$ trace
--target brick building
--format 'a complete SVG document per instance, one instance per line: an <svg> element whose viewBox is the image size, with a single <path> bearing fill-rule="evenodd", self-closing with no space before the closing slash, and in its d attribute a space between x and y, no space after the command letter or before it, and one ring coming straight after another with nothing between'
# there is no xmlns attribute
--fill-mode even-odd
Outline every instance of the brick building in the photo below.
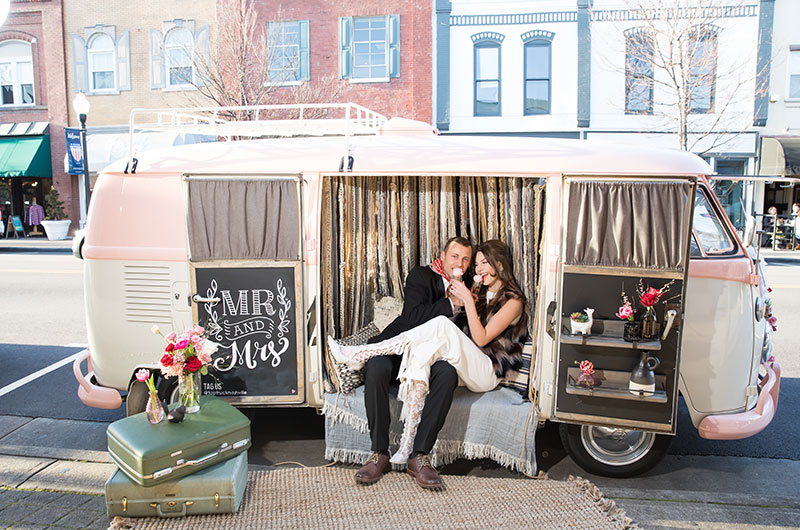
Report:
<svg viewBox="0 0 800 530"><path fill-rule="evenodd" d="M213 0L167 3L146 0L134 3L121 0L64 0L64 47L66 51L66 88L70 107L69 122L73 128L80 125L71 103L77 93L84 93L91 106L87 119L87 156L92 186L97 173L109 163L128 155L128 130L130 113L133 108L162 108L188 106L196 73L186 59L188 53L207 54L213 37L216 6ZM186 141L183 135L144 135L137 136L136 145L150 147L179 144Z"/></svg>
<svg viewBox="0 0 800 530"><path fill-rule="evenodd" d="M430 123L432 119L432 21L431 2L392 0L366 2L350 0L287 3L276 0L254 0L253 4L258 14L258 22L268 28L268 45L281 49L279 58L272 52L269 60L276 65L272 70L277 82L286 85L286 91L275 91L276 102L292 102L291 86L305 82L316 88L315 93L325 97L326 92L321 83L343 83L338 89L327 91L339 102L353 101L390 117L398 116ZM279 72L281 59L288 72ZM220 6L236 0L221 0ZM300 60L292 60L296 53ZM225 11L222 6L219 17Z"/></svg>
<svg viewBox="0 0 800 530"><path fill-rule="evenodd" d="M65 78L61 0L11 0L9 17L0 29L0 150L0 204L6 227L8 215L17 215L24 221L27 207L35 201L42 205L45 193L54 185L65 204L72 205L66 212L73 220L77 219L78 179L64 173L65 140L63 129L68 123Z"/></svg>

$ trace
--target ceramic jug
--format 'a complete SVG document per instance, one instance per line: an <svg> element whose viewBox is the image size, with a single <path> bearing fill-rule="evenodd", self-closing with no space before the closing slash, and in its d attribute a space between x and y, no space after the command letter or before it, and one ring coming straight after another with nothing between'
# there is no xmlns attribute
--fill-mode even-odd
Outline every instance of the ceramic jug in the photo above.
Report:
<svg viewBox="0 0 800 530"><path fill-rule="evenodd" d="M649 355L647 351L642 351L640 360L638 364L634 369L631 374L629 385L629 389L632 394L639 395L643 393L646 395L652 395L655 391L655 373L652 371L660 365L660 360L656 357Z"/></svg>

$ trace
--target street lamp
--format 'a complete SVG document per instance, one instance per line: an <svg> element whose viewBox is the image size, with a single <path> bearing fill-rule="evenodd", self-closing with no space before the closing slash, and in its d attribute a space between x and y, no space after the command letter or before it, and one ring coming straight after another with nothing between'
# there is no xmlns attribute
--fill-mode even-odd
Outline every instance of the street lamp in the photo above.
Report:
<svg viewBox="0 0 800 530"><path fill-rule="evenodd" d="M89 170L87 157L86 124L87 115L90 109L90 104L83 93L78 93L73 101L73 106L78 116L81 125L80 134L82 149L85 204L84 219L88 219L88 211L90 196L90 191Z"/></svg>

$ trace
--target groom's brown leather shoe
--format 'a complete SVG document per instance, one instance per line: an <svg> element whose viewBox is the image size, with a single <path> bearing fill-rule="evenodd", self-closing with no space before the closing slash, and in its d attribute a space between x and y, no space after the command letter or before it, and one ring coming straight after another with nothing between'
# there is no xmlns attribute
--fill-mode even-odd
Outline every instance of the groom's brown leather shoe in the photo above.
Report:
<svg viewBox="0 0 800 530"><path fill-rule="evenodd" d="M356 482L363 484L372 484L378 481L383 475L391 470L391 466L389 456L377 452L373 452L369 457L366 464L357 471L355 475Z"/></svg>
<svg viewBox="0 0 800 530"><path fill-rule="evenodd" d="M416 481L422 488L434 490L444 489L443 483L440 476L432 465L429 456L424 454L420 454L409 460L407 464L407 472L415 477Z"/></svg>

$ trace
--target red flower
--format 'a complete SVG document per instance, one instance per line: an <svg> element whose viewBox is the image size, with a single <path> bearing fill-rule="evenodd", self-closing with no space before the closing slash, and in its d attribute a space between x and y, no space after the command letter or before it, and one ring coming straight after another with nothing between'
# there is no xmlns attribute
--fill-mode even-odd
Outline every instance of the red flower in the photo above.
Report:
<svg viewBox="0 0 800 530"><path fill-rule="evenodd" d="M171 366L173 363L174 359L172 355L170 354L167 354L163 355L160 361L161 365L166 366Z"/></svg>
<svg viewBox="0 0 800 530"><path fill-rule="evenodd" d="M168 343L165 349L166 352L171 352L174 350L175 346L173 343Z"/></svg>
<svg viewBox="0 0 800 530"><path fill-rule="evenodd" d="M658 302L662 295L661 291L652 287L650 287L647 292L641 295L640 302L644 307L652 307Z"/></svg>
<svg viewBox="0 0 800 530"><path fill-rule="evenodd" d="M198 371L202 367L202 363L197 356L192 356L186 361L185 366L186 371L192 373Z"/></svg>

